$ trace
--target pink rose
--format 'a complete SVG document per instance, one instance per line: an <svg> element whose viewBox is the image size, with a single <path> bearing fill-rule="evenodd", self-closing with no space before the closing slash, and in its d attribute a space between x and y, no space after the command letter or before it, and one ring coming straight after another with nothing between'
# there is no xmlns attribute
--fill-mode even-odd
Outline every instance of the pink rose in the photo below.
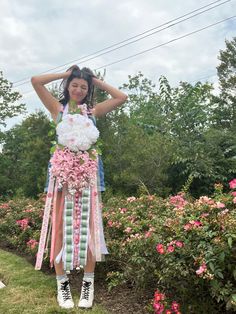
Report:
<svg viewBox="0 0 236 314"><path fill-rule="evenodd" d="M112 227L113 225L113 223L110 219L107 224L108 224L109 227Z"/></svg>
<svg viewBox="0 0 236 314"><path fill-rule="evenodd" d="M179 209L179 208L183 208L187 203L186 199L185 201L184 199L181 195L178 195L170 197L170 203Z"/></svg>
<svg viewBox="0 0 236 314"><path fill-rule="evenodd" d="M175 301L173 301L172 304L171 309L176 312L177 311L178 311L180 307L178 303Z"/></svg>
<svg viewBox="0 0 236 314"><path fill-rule="evenodd" d="M136 199L136 197L132 196L127 198L127 202L131 202L130 203L135 201Z"/></svg>
<svg viewBox="0 0 236 314"><path fill-rule="evenodd" d="M230 181L229 184L230 188L232 189L236 188L236 179L234 179Z"/></svg>
<svg viewBox="0 0 236 314"><path fill-rule="evenodd" d="M156 303L157 301L157 304L160 300L164 300L165 298L165 294L160 293L160 292L158 289L156 292L155 290L154 299Z"/></svg>
<svg viewBox="0 0 236 314"><path fill-rule="evenodd" d="M184 230L187 231L191 229L192 229L192 224L189 223L184 225Z"/></svg>
<svg viewBox="0 0 236 314"><path fill-rule="evenodd" d="M173 245L169 245L167 248L167 251L170 252L174 252L175 249Z"/></svg>
<svg viewBox="0 0 236 314"><path fill-rule="evenodd" d="M159 244L156 245L156 249L159 254L164 254L165 253L163 245L159 243Z"/></svg>
<svg viewBox="0 0 236 314"><path fill-rule="evenodd" d="M33 249L38 245L38 241L34 240L35 239L31 239L27 242L27 246L31 249Z"/></svg>
<svg viewBox="0 0 236 314"><path fill-rule="evenodd" d="M225 204L220 202L216 202L216 207L219 208L224 208L225 206Z"/></svg>
<svg viewBox="0 0 236 314"><path fill-rule="evenodd" d="M164 309L164 305L160 303L154 303L153 308L154 306L154 310L157 311L155 313L159 314L163 313Z"/></svg>
<svg viewBox="0 0 236 314"><path fill-rule="evenodd" d="M176 241L176 243L175 243L177 247L182 248L184 245L185 244L181 241Z"/></svg>
<svg viewBox="0 0 236 314"><path fill-rule="evenodd" d="M201 275L203 273L207 270L207 267L205 263L203 263L196 272L197 275Z"/></svg>
<svg viewBox="0 0 236 314"><path fill-rule="evenodd" d="M145 238L147 238L151 237L152 233L151 231L147 231L145 234Z"/></svg>

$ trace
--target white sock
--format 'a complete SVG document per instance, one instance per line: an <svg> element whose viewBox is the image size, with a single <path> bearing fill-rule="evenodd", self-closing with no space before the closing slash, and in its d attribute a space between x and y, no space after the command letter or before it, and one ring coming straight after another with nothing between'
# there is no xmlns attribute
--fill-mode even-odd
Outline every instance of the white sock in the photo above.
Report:
<svg viewBox="0 0 236 314"><path fill-rule="evenodd" d="M62 274L64 275L56 275L57 282L66 282L64 281L68 280L68 278L66 274Z"/></svg>
<svg viewBox="0 0 236 314"><path fill-rule="evenodd" d="M84 281L88 281L93 282L94 280L94 272L85 272L84 275L83 279Z"/></svg>

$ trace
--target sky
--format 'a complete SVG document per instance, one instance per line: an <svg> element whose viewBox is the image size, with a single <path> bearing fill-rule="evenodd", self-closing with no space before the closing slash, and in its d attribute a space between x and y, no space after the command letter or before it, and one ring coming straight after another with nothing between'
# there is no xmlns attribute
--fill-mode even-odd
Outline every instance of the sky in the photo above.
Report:
<svg viewBox="0 0 236 314"><path fill-rule="evenodd" d="M217 90L217 83L216 68L219 63L218 56L220 50L225 49L225 40L232 40L236 33L236 17L185 37L186 35L230 17L236 14L236 0L227 1L201 0L119 0L92 0L88 1L76 0L0 0L0 70L5 78L13 83L14 89L20 92L29 114L41 109L45 110L30 84L30 77L51 70L50 72L64 72L71 64L77 64L81 67L87 66L94 70L99 68L102 73L106 69L105 82L118 87L128 82L128 75L134 76L140 71L158 86L158 80L161 75L166 76L172 86L177 86L180 81L186 81L193 83L200 80L212 82ZM136 37L137 41L133 43L85 62L81 58L128 39L148 31L155 28L159 31L145 38ZM188 15L189 19L179 23L180 19L170 24L164 24L209 4L211 5L195 13L199 13L208 8L213 8L196 16ZM19 116L8 120L6 130L21 121L23 117ZM111 65L110 64L136 54L138 55ZM153 49L142 54L141 51Z"/></svg>

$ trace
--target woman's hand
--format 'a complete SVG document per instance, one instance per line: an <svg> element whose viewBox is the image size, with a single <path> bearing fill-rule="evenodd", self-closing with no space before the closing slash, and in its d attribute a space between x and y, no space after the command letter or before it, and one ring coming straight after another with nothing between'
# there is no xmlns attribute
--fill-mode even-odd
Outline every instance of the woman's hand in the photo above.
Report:
<svg viewBox="0 0 236 314"><path fill-rule="evenodd" d="M103 89L104 81L101 81L103 80L96 78L98 77L92 77L92 81L93 85L99 87L97 88Z"/></svg>

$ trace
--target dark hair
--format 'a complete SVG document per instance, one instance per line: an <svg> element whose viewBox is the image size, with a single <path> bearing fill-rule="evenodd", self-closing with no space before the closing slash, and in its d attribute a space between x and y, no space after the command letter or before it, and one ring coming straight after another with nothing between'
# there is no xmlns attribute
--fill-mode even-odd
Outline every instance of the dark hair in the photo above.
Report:
<svg viewBox="0 0 236 314"><path fill-rule="evenodd" d="M71 67L66 71L72 71L71 75L66 79L62 81L61 85L60 86L61 92L59 101L65 106L68 103L69 99L69 94L68 87L71 81L75 78L84 79L88 84L88 91L86 96L82 101L82 102L87 104L89 108L93 108L93 101L94 87L92 83L92 77L96 77L90 69L85 67L81 69L77 66L75 65Z"/></svg>

